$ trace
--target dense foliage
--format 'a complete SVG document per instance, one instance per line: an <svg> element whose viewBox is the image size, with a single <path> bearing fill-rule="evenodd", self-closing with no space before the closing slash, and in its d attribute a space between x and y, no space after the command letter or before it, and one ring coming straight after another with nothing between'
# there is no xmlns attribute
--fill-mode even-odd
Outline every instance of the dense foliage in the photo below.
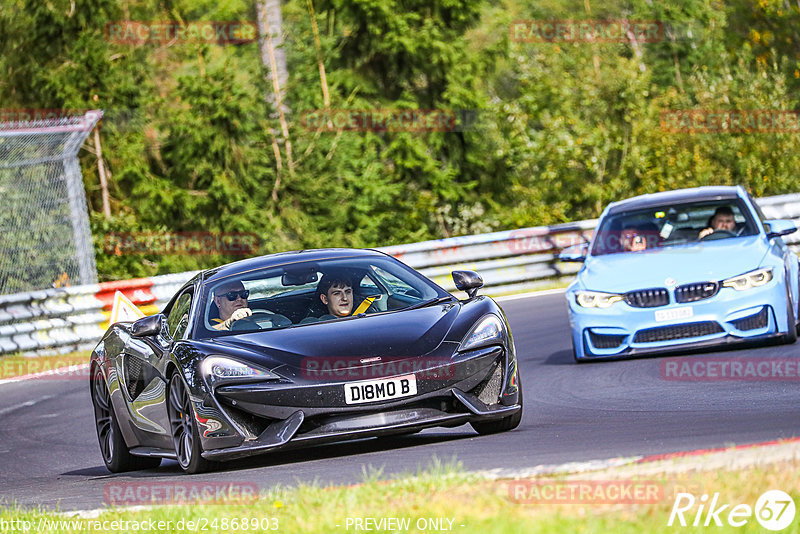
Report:
<svg viewBox="0 0 800 534"><path fill-rule="evenodd" d="M105 30L108 21L255 20L255 0L4 0L0 9L0 108L105 109L100 136L110 174L111 218L103 216L96 156L84 149L81 158L101 279L116 279L204 267L237 258L223 255L109 254L107 235L112 232L249 232L259 235L262 252L325 246L375 246L595 217L608 201L640 193L705 184L744 184L755 196L795 192L800 153L797 133L696 133L667 131L661 123L664 110L794 110L800 81L800 9L796 3L771 0L688 0L680 7L647 0L546 0L541 2L462 0L314 0L321 50L316 49L308 0L285 0L282 10L289 78L285 96L292 166L271 97L272 84L256 44L223 45L193 42L111 43ZM454 131L410 132L314 130L302 117L325 106L317 58L325 65L331 109L466 110ZM511 38L510 25L517 20L622 19L666 22L670 29L656 42L593 43L519 42Z"/></svg>

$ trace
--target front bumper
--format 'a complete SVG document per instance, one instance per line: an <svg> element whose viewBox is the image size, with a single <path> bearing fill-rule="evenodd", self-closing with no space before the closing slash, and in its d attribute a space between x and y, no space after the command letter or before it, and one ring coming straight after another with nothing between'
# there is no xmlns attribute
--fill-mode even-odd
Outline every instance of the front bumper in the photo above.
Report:
<svg viewBox="0 0 800 534"><path fill-rule="evenodd" d="M485 421L507 417L520 410L516 382L510 377L517 372L515 360L508 361L508 352L504 347L494 346L456 355L438 368L429 366L414 373L417 378L417 394L413 396L364 404L346 404L343 387L354 380L322 380L291 383L280 381L220 386L195 406L213 407L214 419L223 421L221 432L202 435L203 457L215 460L231 460L281 448L362 437L386 435L409 432L436 426L454 427L473 421Z"/></svg>
<svg viewBox="0 0 800 534"><path fill-rule="evenodd" d="M601 359L698 349L749 341L762 340L778 337L795 325L788 325L786 309L786 290L780 281L774 280L765 286L745 291L737 291L731 288L721 288L717 294L710 298L689 303L676 303L671 292L669 305L645 308L632 307L622 300L607 308L584 308L578 305L571 294L567 295L576 359ZM684 317L673 319L656 318L656 312Z"/></svg>

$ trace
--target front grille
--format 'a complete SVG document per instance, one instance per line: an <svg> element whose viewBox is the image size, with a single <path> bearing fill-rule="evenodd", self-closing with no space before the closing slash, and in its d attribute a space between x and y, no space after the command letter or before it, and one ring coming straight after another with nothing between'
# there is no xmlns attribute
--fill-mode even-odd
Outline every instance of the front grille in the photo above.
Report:
<svg viewBox="0 0 800 534"><path fill-rule="evenodd" d="M669 296L668 291L664 288L652 288L642 290L632 291L625 294L625 302L633 307L644 308L661 306L669 304Z"/></svg>
<svg viewBox="0 0 800 534"><path fill-rule="evenodd" d="M736 320L730 322L739 330L746 331L767 327L768 322L768 310L765 306L761 311L756 314Z"/></svg>
<svg viewBox="0 0 800 534"><path fill-rule="evenodd" d="M634 338L634 342L639 343L646 343L667 341L704 336L724 332L724 329L715 321L700 322L652 328L638 331Z"/></svg>
<svg viewBox="0 0 800 534"><path fill-rule="evenodd" d="M610 349L619 347L625 339L626 335L618 335L598 334L589 330L589 336L593 346L598 349Z"/></svg>
<svg viewBox="0 0 800 534"><path fill-rule="evenodd" d="M675 298L678 303L685 303L694 302L712 297L719 291L719 284L716 282L699 282L679 286L675 290Z"/></svg>

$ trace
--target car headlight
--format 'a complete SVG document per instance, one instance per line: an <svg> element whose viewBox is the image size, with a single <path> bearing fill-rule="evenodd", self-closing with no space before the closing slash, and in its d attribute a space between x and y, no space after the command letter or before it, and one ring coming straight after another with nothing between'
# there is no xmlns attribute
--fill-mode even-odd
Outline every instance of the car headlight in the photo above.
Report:
<svg viewBox="0 0 800 534"><path fill-rule="evenodd" d="M268 371L256 368L230 358L218 356L212 356L204 359L201 365L201 370L203 374L208 380L212 384L218 381L224 381L244 379L279 379L280 377Z"/></svg>
<svg viewBox="0 0 800 534"><path fill-rule="evenodd" d="M724 287L729 287L740 291L762 286L768 283L773 277L772 268L762 268L738 276L723 280L722 285Z"/></svg>
<svg viewBox="0 0 800 534"><path fill-rule="evenodd" d="M459 347L459 351L467 350L492 343L501 339L503 334L503 324L499 317L490 313L477 322L470 332L464 339Z"/></svg>
<svg viewBox="0 0 800 534"><path fill-rule="evenodd" d="M590 308L607 308L616 302L623 300L623 296L618 294L582 290L576 292L575 296L577 304L583 307Z"/></svg>

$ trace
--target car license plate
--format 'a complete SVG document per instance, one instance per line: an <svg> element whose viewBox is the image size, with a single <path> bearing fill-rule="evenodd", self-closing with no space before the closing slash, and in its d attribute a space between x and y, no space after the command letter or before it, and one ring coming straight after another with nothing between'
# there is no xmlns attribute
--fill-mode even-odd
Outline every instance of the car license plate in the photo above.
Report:
<svg viewBox="0 0 800 534"><path fill-rule="evenodd" d="M398 377L383 379L354 382L345 384L345 400L347 404L355 404L399 398L415 395L417 392L416 379L415 375L411 374Z"/></svg>
<svg viewBox="0 0 800 534"><path fill-rule="evenodd" d="M655 320L659 322L680 319L693 317L693 307L679 307L665 310L659 310L655 312Z"/></svg>

